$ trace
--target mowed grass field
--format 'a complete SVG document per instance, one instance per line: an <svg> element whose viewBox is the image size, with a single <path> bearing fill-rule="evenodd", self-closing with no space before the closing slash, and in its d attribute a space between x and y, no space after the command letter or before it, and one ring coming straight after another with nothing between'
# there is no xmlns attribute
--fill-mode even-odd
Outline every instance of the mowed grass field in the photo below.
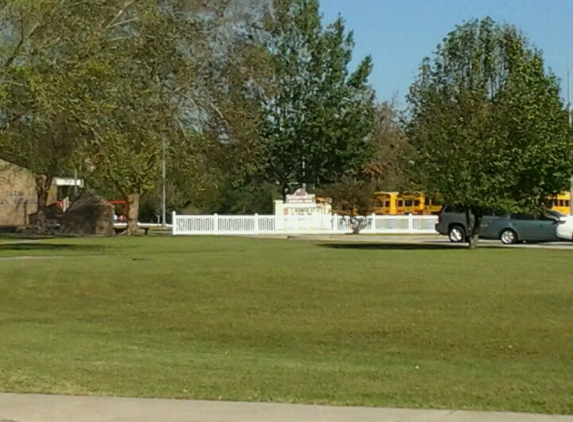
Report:
<svg viewBox="0 0 573 422"><path fill-rule="evenodd" d="M47 240L24 243L0 242L0 391L79 394L312 403L351 405L503 410L573 414L573 252L524 249L424 249L331 244L310 241L232 238L149 237L136 238Z"/></svg>

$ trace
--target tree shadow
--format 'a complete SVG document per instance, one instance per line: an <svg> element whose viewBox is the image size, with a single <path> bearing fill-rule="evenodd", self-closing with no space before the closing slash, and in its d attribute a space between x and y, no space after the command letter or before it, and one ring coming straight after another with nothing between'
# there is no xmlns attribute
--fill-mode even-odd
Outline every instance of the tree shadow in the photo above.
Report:
<svg viewBox="0 0 573 422"><path fill-rule="evenodd" d="M69 251L96 250L104 248L99 245L92 245L64 244L26 242L16 242L0 243L0 251L63 251Z"/></svg>
<svg viewBox="0 0 573 422"><path fill-rule="evenodd" d="M422 243L418 244L414 243L362 243L358 242L354 243L347 242L343 243L323 243L318 246L333 249L364 250L469 250L467 244L446 243L442 244L428 243Z"/></svg>

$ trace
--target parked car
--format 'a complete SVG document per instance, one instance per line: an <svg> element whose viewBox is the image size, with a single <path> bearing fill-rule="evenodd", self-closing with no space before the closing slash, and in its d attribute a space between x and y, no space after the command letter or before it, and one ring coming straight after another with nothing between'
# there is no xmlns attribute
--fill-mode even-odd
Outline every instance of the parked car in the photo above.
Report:
<svg viewBox="0 0 573 422"><path fill-rule="evenodd" d="M461 209L457 207L449 205L445 205L438 215L438 222L435 227L437 232L443 235L447 235L451 242L458 243L467 241L468 235L465 212ZM479 234L481 238L484 234L482 227L492 219L499 218L495 213L491 213L492 215L483 216L480 226ZM473 216L470 216L471 223L473 223Z"/></svg>
<svg viewBox="0 0 573 422"><path fill-rule="evenodd" d="M500 239L503 244L512 244L520 242L548 242L560 240L557 234L557 229L562 221L558 213L548 211L540 216L536 216L521 213L517 214L507 214L482 224L480 228L483 232L483 237L487 239Z"/></svg>
<svg viewBox="0 0 573 422"><path fill-rule="evenodd" d="M561 240L557 234L557 229L566 222L562 215L554 211L549 210L540 216L536 216L525 214L506 214L490 213L482 218L479 230L479 237L486 239L498 239L505 244L511 244L519 242L548 242ZM465 213L454 207L444 207L439 216L439 221L435 229L441 234L447 235L452 242L463 242L467 240L468 233Z"/></svg>
<svg viewBox="0 0 573 422"><path fill-rule="evenodd" d="M573 241L573 216L561 216L561 224L558 225L557 230L557 236L561 239Z"/></svg>

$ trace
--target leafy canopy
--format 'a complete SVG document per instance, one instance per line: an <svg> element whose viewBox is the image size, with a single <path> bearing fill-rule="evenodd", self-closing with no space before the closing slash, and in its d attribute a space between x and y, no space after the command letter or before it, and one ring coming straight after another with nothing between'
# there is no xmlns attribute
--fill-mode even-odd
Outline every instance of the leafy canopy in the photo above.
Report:
<svg viewBox="0 0 573 422"><path fill-rule="evenodd" d="M372 62L370 56L361 61L354 72L349 71L354 43L352 31L347 34L343 20L339 18L323 29L317 0L295 0L278 9L278 18L267 49L272 56L273 80L276 91L269 93L264 104L267 114L262 135L269 154L268 171L269 177L284 187L292 183L307 183L322 185L339 181L345 175L352 175L360 171L369 153L369 138L374 122L374 93L368 85L368 78L372 70Z"/></svg>
<svg viewBox="0 0 573 422"><path fill-rule="evenodd" d="M409 107L408 136L415 152L410 158L408 169L412 181L415 186L431 193L439 193L445 201L464 206L477 214L486 209L501 209L509 211L531 211L540 209L549 197L563 190L566 186L571 169L571 139L567 121L567 113L559 96L558 80L545 69L542 56L515 27L486 19L464 23L451 32L437 48L433 57L424 59L417 79L411 87L408 99Z"/></svg>

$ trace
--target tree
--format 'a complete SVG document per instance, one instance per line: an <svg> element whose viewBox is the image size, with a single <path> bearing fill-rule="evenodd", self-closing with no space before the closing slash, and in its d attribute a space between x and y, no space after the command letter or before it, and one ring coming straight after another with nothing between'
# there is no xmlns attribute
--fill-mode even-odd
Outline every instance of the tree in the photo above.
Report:
<svg viewBox="0 0 573 422"><path fill-rule="evenodd" d="M409 150L409 145L407 139L401 120L401 114L392 102L382 102L377 106L375 124L371 142L373 147L372 155L366 162L364 168L365 174L380 188L387 191L396 190L405 183L403 171L404 162L403 157Z"/></svg>
<svg viewBox="0 0 573 422"><path fill-rule="evenodd" d="M318 192L321 196L331 198L332 200L332 209L335 214L346 216L364 216L371 213L372 203L372 194L374 187L372 184L365 180L347 176L341 179L341 181L331 184Z"/></svg>
<svg viewBox="0 0 573 422"><path fill-rule="evenodd" d="M410 160L409 173L414 186L431 194L439 194L444 201L465 208L468 221L470 247L475 247L481 218L488 210L502 210L510 212L540 212L547 202L548 197L564 189L570 172L572 144L567 121L567 114L560 98L557 78L545 70L541 52L530 46L529 41L512 26L497 24L487 17L483 20L464 23L446 37L442 45L438 45L434 57L424 59L417 79L411 87L409 97L409 118L407 133L414 152ZM470 215L476 216L470 226Z"/></svg>
<svg viewBox="0 0 573 422"><path fill-rule="evenodd" d="M170 140L185 136L177 126L181 103L185 98L192 75L193 62L188 59L188 51L184 48L195 29L192 24L184 28L185 17L181 15L185 9L176 8L176 2L170 2L171 8L161 7L160 3L152 0L126 3L113 14L109 14L105 22L116 27L90 48L89 55L97 61L99 65L94 76L98 89L90 92L84 99L84 112L77 116L90 135L86 150L93 176L102 178L113 185L128 203L127 224L127 234L136 234L141 195L153 189L159 179L161 159Z"/></svg>
<svg viewBox="0 0 573 422"><path fill-rule="evenodd" d="M268 50L272 57L273 76L272 81L273 90L268 91L265 101L266 116L262 136L268 155L267 175L270 181L278 183L284 193L292 182L326 185L341 180L343 176L353 176L359 172L369 152L369 135L372 129L374 117L373 92L367 84L372 65L370 56L361 61L354 72L348 71L354 45L353 33L347 33L342 17L323 29L317 0L296 0L289 2L277 2L277 16L268 45Z"/></svg>
<svg viewBox="0 0 573 422"><path fill-rule="evenodd" d="M29 169L35 174L38 205L38 224L44 225L49 190L55 177L74 168L78 158L77 153L81 129L69 111L78 106L74 98L77 93L77 84L72 80L76 62L63 59L75 54L78 39L68 31L73 24L62 3L50 0L34 1L7 1L0 10L0 19L5 29L0 44L0 112L3 118L0 122L0 157Z"/></svg>

